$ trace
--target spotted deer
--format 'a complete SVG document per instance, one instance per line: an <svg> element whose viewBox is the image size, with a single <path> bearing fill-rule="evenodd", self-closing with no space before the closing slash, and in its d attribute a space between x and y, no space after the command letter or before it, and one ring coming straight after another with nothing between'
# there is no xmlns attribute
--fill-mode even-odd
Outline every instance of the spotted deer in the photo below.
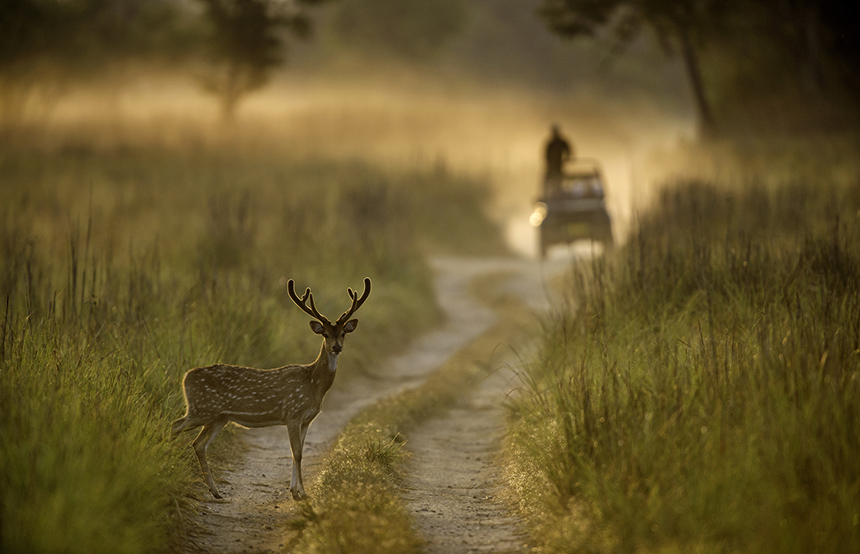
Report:
<svg viewBox="0 0 860 554"><path fill-rule="evenodd" d="M309 323L312 331L323 337L320 353L313 363L305 365L292 365L266 370L219 364L188 370L183 380L183 389L186 402L186 414L171 425L174 436L185 430L203 426L193 445L209 489L215 498L222 498L213 480L206 458L207 448L227 423L232 421L242 426L251 428L285 425L288 431L293 462L290 491L295 501L306 498L301 471L302 451L308 427L320 411L322 400L334 381L338 356L342 352L345 335L357 329L358 319L349 319L365 302L370 293L371 281L365 277L362 296L348 287L348 294L352 301L351 307L332 323L316 309L310 288L306 289L301 299L295 294L293 279L288 281L287 290L290 297L297 306L315 319Z"/></svg>

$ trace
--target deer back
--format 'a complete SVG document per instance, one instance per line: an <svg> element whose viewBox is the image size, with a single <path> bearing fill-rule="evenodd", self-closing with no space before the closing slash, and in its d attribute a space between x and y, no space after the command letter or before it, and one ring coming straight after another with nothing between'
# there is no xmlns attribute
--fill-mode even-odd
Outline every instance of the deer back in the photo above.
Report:
<svg viewBox="0 0 860 554"><path fill-rule="evenodd" d="M195 419L214 419L226 416L265 416L278 419L289 417L290 413L305 408L304 404L313 403L312 376L309 366L296 365L267 370L221 364L192 369L184 378L184 390L189 412Z"/></svg>

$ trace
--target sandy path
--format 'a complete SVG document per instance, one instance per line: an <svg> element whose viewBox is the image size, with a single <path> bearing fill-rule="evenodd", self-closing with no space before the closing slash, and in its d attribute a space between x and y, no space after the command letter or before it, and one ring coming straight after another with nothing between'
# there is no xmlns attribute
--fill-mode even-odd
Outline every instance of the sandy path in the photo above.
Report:
<svg viewBox="0 0 860 554"><path fill-rule="evenodd" d="M416 527L427 542L424 552L446 554L465 552L524 552L524 533L518 520L510 515L504 506L496 500L500 482L498 465L494 463L504 428L499 399L503 398L511 383L509 371L497 371L473 394L463 400L443 417L432 420L409 433L408 449L412 455L404 485L404 497L415 520Z"/></svg>
<svg viewBox="0 0 860 554"><path fill-rule="evenodd" d="M512 293L539 295L543 289L538 281L535 289L529 288L540 275L541 265L534 262L511 260L438 259L432 263L436 274L436 294L447 319L443 326L419 339L405 354L390 359L372 376L354 376L345 384L335 381L324 402L322 411L310 428L305 445L303 470L305 483L311 483L322 458L331 446L338 433L361 408L381 398L420 384L425 376L440 365L450 356L489 328L495 320L492 310L482 305L469 294L469 283L478 276L492 272L510 270L532 274L532 280L516 279L508 282ZM290 453L286 429L282 427L240 430L241 435L248 445L247 451L229 469L209 462L224 500L211 499L201 481L199 494L204 498L199 511L193 518L182 550L186 552L226 553L275 552L282 546L279 529L291 516L292 500L288 491L291 467Z"/></svg>
<svg viewBox="0 0 860 554"><path fill-rule="evenodd" d="M525 551L524 534L520 523L497 498L501 481L500 469L496 462L504 429L502 401L518 383L514 371L518 363L517 355L523 355L530 345L528 337L500 337L500 343L480 363L488 363L493 371L470 393L463 396L454 408L409 432L406 447L411 454L403 484L404 496L415 520L416 527L426 541L425 551L429 554L488 552L500 553ZM546 277L559 271L563 265L543 266L530 262L498 260L484 263L484 272L503 272L502 289L527 301L534 311L546 309L550 303L546 285Z"/></svg>

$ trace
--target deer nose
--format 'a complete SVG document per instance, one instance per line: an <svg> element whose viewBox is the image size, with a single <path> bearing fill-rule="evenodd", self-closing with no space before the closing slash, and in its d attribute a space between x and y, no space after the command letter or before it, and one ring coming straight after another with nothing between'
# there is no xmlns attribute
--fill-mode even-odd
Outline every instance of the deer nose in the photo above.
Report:
<svg viewBox="0 0 860 554"><path fill-rule="evenodd" d="M333 353L340 353L342 350L342 346L338 344L334 344L336 345L333 345L332 350Z"/></svg>

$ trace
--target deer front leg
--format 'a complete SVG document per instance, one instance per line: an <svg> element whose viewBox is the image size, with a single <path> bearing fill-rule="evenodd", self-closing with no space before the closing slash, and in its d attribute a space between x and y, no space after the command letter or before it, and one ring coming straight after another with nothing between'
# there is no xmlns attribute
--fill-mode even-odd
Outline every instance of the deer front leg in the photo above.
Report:
<svg viewBox="0 0 860 554"><path fill-rule="evenodd" d="M294 500L303 500L308 497L303 486L301 470L301 465L303 445L303 436L301 423L288 425L288 431L293 461L290 491Z"/></svg>
<svg viewBox="0 0 860 554"><path fill-rule="evenodd" d="M302 452L304 447L306 435L310 424L310 422L306 423L303 423L301 427L301 446Z"/></svg>
<svg viewBox="0 0 860 554"><path fill-rule="evenodd" d="M209 468L206 458L206 452L208 447L229 420L215 420L217 421L204 426L200 433L194 441L193 446L204 474L205 479L210 491L217 500L223 498L216 487Z"/></svg>

